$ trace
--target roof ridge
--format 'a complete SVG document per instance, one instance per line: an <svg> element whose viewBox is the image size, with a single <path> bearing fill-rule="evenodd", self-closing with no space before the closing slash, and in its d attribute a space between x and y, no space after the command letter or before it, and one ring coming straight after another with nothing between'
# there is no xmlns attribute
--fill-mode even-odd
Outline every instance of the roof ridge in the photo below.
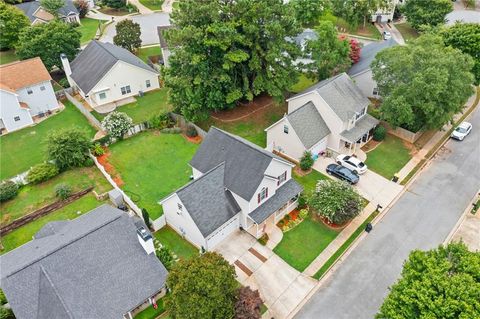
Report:
<svg viewBox="0 0 480 319"><path fill-rule="evenodd" d="M318 111L315 106L315 104L311 101L313 100L310 100L303 105L296 109L292 112L287 114L287 118L291 115L304 108L305 107L309 106L313 106L317 112L318 112Z"/></svg>
<svg viewBox="0 0 480 319"><path fill-rule="evenodd" d="M185 185L175 191L174 193L177 193L187 188L208 175L217 169L221 167L219 166L225 166L226 162L224 161L221 162L197 178L191 181ZM225 183L221 186L225 188ZM165 198L169 197L171 194L166 197ZM225 175L224 173L223 175Z"/></svg>
<svg viewBox="0 0 480 319"><path fill-rule="evenodd" d="M27 62L27 61L39 59L42 63L43 65L43 62L40 57L36 56L38 57L33 57L28 59L15 61L5 64L0 65L0 68L2 68L17 64Z"/></svg>
<svg viewBox="0 0 480 319"><path fill-rule="evenodd" d="M49 275L43 265L40 265L41 272L40 275L43 273L43 274L49 283L56 297L58 298L69 318L73 318L73 317L70 311L65 302L59 293ZM41 303L37 299L37 303L39 307ZM38 307L37 308L37 315L38 317L38 312L40 308ZM40 298L40 291L39 294L38 299L41 299Z"/></svg>
<svg viewBox="0 0 480 319"><path fill-rule="evenodd" d="M98 45L98 46L109 54L117 60L121 60L120 59L107 49L102 45L107 44L105 43L99 43L101 42L97 40L93 40L92 42Z"/></svg>

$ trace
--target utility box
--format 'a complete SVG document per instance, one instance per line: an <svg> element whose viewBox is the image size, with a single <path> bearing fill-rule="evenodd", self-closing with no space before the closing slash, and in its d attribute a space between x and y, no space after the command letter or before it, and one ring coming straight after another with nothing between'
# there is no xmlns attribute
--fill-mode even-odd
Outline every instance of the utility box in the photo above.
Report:
<svg viewBox="0 0 480 319"><path fill-rule="evenodd" d="M116 189L112 189L108 194L110 201L115 205L113 206L118 207L123 204L124 201L122 193L118 190Z"/></svg>

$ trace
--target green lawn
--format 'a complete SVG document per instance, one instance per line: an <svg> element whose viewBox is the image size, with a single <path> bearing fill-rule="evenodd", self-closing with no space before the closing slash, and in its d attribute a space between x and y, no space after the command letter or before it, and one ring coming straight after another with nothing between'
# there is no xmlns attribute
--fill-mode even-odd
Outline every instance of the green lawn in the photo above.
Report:
<svg viewBox="0 0 480 319"><path fill-rule="evenodd" d="M158 317L160 315L165 312L165 308L164 304L163 299L160 299L156 302L158 307L159 308L155 309L151 305L136 315L135 315L134 319L154 319Z"/></svg>
<svg viewBox="0 0 480 319"><path fill-rule="evenodd" d="M367 158L366 163L369 169L383 176L388 179L392 179L395 173L399 172L412 157L408 149L400 138L387 134L385 140L373 150L367 153Z"/></svg>
<svg viewBox="0 0 480 319"><path fill-rule="evenodd" d="M5 64L19 60L15 53L14 50L9 50L7 51L0 51L0 65Z"/></svg>
<svg viewBox="0 0 480 319"><path fill-rule="evenodd" d="M1 254L11 250L31 240L35 233L39 231L46 223L53 221L72 219L97 207L104 202L98 202L93 193L89 193L76 201L50 214L29 223L3 236L1 240L4 248L0 253Z"/></svg>
<svg viewBox="0 0 480 319"><path fill-rule="evenodd" d="M81 24L77 29L81 34L81 43L82 45L87 43L94 39L95 39L96 34L100 23L101 24L102 24L106 22L106 20L100 20L89 18L82 18L81 20Z"/></svg>
<svg viewBox="0 0 480 319"><path fill-rule="evenodd" d="M46 160L46 139L49 133L58 130L76 127L84 130L92 139L96 131L89 123L85 117L69 102L65 100L64 104L66 108L58 114L54 115L38 124L0 137L0 149L1 147L0 158L1 165L0 174L0 179L11 177L28 170L32 166Z"/></svg>
<svg viewBox="0 0 480 319"><path fill-rule="evenodd" d="M195 256L199 254L199 250L194 246L184 239L177 233L171 228L166 226L153 234L155 238L159 240L162 245L164 245L174 252L179 258L187 259Z"/></svg>
<svg viewBox="0 0 480 319"><path fill-rule="evenodd" d="M307 218L293 229L284 233L281 242L274 248L274 252L287 262L290 265L302 273L308 266L328 245L338 235L339 231L330 229L320 222L315 221L310 218Z"/></svg>
<svg viewBox="0 0 480 319"><path fill-rule="evenodd" d="M116 111L120 112L124 112L128 114L132 119L134 123L140 123L148 120L154 115L162 113L166 111L171 111L171 106L168 102L168 89L162 88L154 91L148 92L142 97L136 97L137 101L136 102L124 105L117 108ZM100 114L94 111L92 113L97 119L101 121L107 114Z"/></svg>
<svg viewBox="0 0 480 319"><path fill-rule="evenodd" d="M364 29L363 24L364 23L360 23L357 27L353 27L347 22L343 19L338 17L336 17L335 24L336 25L339 32L345 32L349 34L377 39L381 39L382 38L381 34L376 27L372 24L367 22Z"/></svg>
<svg viewBox="0 0 480 319"><path fill-rule="evenodd" d="M146 63L147 63L147 60L148 56L156 56L161 55L161 50L159 45L154 46L139 48L137 54L138 57Z"/></svg>
<svg viewBox="0 0 480 319"><path fill-rule="evenodd" d="M155 11L158 10L162 10L162 5L164 1L165 0L140 0L140 3L150 9Z"/></svg>
<svg viewBox="0 0 480 319"><path fill-rule="evenodd" d="M406 23L396 24L395 25L395 26L402 35L402 36L406 42L410 41L418 37L419 37L419 33L414 29L411 26L408 22L404 22Z"/></svg>
<svg viewBox="0 0 480 319"><path fill-rule="evenodd" d="M293 172L293 177L298 183L304 187L304 191L308 193L309 192L313 191L315 189L316 185L319 180L328 179L328 177L319 172L315 170L312 170L308 175L302 176L298 175L297 173Z"/></svg>
<svg viewBox="0 0 480 319"><path fill-rule="evenodd" d="M0 224L6 224L22 216L32 212L59 199L55 196L55 188L57 184L64 183L71 186L73 192L80 191L91 186L95 187L95 191L99 194L109 191L112 187L96 167L86 167L84 168L77 168L64 172L52 179L37 185L30 184L23 187L19 190L18 196L11 200L0 204L0 208L2 212L2 216Z"/></svg>
<svg viewBox="0 0 480 319"><path fill-rule="evenodd" d="M128 194L132 194L132 200L138 200L137 205L142 208L146 208L153 220L162 215L162 208L157 202L189 182L189 177L193 172L188 164L199 146L189 142L181 134L164 134L148 131L139 134L110 146L111 154L109 161L120 175L125 183L122 187Z"/></svg>
<svg viewBox="0 0 480 319"><path fill-rule="evenodd" d="M318 81L313 80L302 73L303 74L300 74L298 82L290 88L290 91L293 93L298 93L303 91L311 86L317 82Z"/></svg>

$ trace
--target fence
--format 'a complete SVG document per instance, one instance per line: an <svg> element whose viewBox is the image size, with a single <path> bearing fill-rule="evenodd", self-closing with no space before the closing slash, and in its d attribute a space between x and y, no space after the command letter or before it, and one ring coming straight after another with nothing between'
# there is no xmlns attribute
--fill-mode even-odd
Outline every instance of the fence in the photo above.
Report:
<svg viewBox="0 0 480 319"><path fill-rule="evenodd" d="M187 126L191 125L195 127L197 131L199 136L203 139L206 137L207 133L207 132L195 124L186 120L183 116L172 112L173 113L170 113L173 119L175 120L182 130L186 130Z"/></svg>
<svg viewBox="0 0 480 319"><path fill-rule="evenodd" d="M411 143L415 143L420 137L423 133L424 132L420 131L415 133L405 129L398 127L394 129L387 123L383 121L382 120L382 125L386 127L388 132L389 133L398 137L406 141Z"/></svg>
<svg viewBox="0 0 480 319"><path fill-rule="evenodd" d="M66 98L66 94L74 95L75 93L73 88L71 87L67 88L65 88L57 91L55 92L56 98L62 100L60 99Z"/></svg>
<svg viewBox="0 0 480 319"><path fill-rule="evenodd" d="M101 123L83 106L83 104L78 101L74 98L67 92L64 93L66 97L87 119L95 128L102 131Z"/></svg>

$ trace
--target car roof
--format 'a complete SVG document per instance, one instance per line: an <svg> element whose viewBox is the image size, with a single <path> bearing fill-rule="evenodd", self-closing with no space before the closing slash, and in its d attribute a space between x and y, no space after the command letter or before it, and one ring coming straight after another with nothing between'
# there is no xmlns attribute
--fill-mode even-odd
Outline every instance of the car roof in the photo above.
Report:
<svg viewBox="0 0 480 319"><path fill-rule="evenodd" d="M472 124L468 122L464 121L466 122L462 122L458 127L467 128L471 126Z"/></svg>
<svg viewBox="0 0 480 319"><path fill-rule="evenodd" d="M353 156L349 156L351 157L347 160L353 163L354 164L359 164L363 162L361 161L357 158Z"/></svg>

